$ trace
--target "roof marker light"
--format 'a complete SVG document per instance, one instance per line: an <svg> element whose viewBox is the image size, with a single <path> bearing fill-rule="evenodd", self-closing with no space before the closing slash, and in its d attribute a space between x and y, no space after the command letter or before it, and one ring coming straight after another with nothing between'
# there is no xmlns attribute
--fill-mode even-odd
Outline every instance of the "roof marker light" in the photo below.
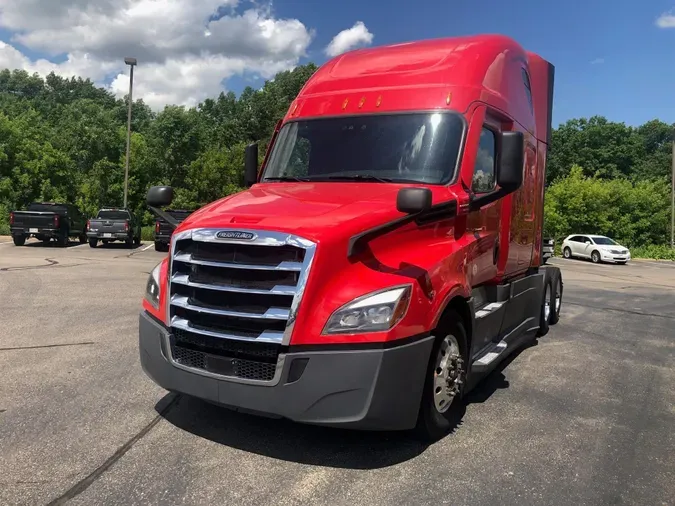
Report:
<svg viewBox="0 0 675 506"><path fill-rule="evenodd" d="M452 94L450 93L449 92L446 98L446 105L449 105L451 101Z"/></svg>
<svg viewBox="0 0 675 506"><path fill-rule="evenodd" d="M375 105L377 106L375 107L379 107L382 101L382 96L380 96L382 95L378 96L377 100Z"/></svg>
<svg viewBox="0 0 675 506"><path fill-rule="evenodd" d="M358 107L361 108L364 104L366 100L366 98L364 97L362 97L359 103Z"/></svg>

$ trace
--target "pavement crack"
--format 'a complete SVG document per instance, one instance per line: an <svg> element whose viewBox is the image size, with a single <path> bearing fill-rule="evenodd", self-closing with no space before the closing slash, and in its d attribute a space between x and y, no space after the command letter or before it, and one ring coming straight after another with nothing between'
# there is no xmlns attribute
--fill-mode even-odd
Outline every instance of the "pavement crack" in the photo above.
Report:
<svg viewBox="0 0 675 506"><path fill-rule="evenodd" d="M87 476L74 485L64 493L47 504L47 506L59 506L64 504L86 490L121 458L141 439L151 431L168 413L174 407L175 407L180 399L180 395L176 395L151 421L117 450L114 454Z"/></svg>
<svg viewBox="0 0 675 506"><path fill-rule="evenodd" d="M97 344L94 342L78 342L76 343L63 343L44 345L28 346L10 347L6 347L0 348L0 351L13 351L22 350L39 349L61 347L89 345Z"/></svg>
<svg viewBox="0 0 675 506"><path fill-rule="evenodd" d="M649 317L656 317L668 319L675 320L674 316L652 313L616 308L607 307L593 306L588 304L584 304L565 301L565 304L599 310L607 311L611 311L630 314Z"/></svg>

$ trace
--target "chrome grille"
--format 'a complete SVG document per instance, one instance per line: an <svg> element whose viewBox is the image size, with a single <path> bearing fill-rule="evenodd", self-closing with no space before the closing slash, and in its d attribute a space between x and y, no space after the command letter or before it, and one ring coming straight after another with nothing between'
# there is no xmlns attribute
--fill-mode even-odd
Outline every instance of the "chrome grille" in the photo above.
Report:
<svg viewBox="0 0 675 506"><path fill-rule="evenodd" d="M315 251L315 244L299 237L280 233L249 230L242 231L250 240L229 237L223 240L217 236L221 229L198 229L177 234L172 242L167 310L172 332L171 354L174 362L188 368L197 369L221 376L267 382L272 381L279 359L281 347L288 344L293 325Z"/></svg>

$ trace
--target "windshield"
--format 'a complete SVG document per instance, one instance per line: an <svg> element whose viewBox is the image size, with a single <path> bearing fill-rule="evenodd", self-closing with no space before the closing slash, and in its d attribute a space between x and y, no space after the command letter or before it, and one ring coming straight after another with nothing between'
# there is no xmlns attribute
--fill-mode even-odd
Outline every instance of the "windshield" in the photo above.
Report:
<svg viewBox="0 0 675 506"><path fill-rule="evenodd" d="M606 237L594 237L593 239L596 244L601 245L617 245L617 243L611 239Z"/></svg>
<svg viewBox="0 0 675 506"><path fill-rule="evenodd" d="M401 182L419 182L433 184L445 184L454 178L464 127L463 117L454 113L415 113L411 114L388 114L325 118L290 122L281 129L269 159L262 181L286 180L319 181L345 180Z"/></svg>
<svg viewBox="0 0 675 506"><path fill-rule="evenodd" d="M99 211L97 218L99 219L112 220L128 220L130 217L128 211Z"/></svg>

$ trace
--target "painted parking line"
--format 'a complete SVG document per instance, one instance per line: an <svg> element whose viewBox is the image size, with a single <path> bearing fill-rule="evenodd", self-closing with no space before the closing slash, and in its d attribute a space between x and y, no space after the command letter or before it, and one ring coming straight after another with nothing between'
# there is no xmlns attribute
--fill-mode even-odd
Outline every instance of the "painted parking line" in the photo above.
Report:
<svg viewBox="0 0 675 506"><path fill-rule="evenodd" d="M147 246L140 251L146 251L153 247L154 245L155 244L151 244Z"/></svg>

